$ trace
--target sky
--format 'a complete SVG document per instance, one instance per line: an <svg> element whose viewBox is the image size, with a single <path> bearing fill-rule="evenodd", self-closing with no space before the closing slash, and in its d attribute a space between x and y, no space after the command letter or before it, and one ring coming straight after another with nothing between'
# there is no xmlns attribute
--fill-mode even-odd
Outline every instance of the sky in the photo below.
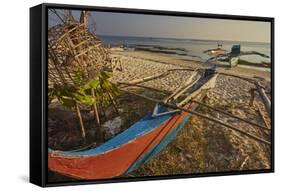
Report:
<svg viewBox="0 0 281 191"><path fill-rule="evenodd" d="M270 22L254 21L248 21L232 20L218 19L196 18L187 17L147 15L141 14L116 13L102 12L90 12L91 18L96 24L96 34L100 35L123 36L155 37L160 38L177 38L192 39L215 40L245 41L254 42L263 42L270 43ZM49 14L49 26L53 26L58 20L53 14ZM73 11L74 17L78 18L79 11Z"/></svg>

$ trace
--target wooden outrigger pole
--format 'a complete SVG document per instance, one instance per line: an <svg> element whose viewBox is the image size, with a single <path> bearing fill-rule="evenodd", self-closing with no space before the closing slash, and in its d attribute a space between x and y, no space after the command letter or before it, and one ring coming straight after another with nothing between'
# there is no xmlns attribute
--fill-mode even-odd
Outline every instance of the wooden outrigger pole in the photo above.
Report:
<svg viewBox="0 0 281 191"><path fill-rule="evenodd" d="M214 74L213 78L210 80L210 84L205 84L199 89L194 92L190 95L189 95L183 100L179 103L176 105L179 107L181 107L191 100L193 98L197 96L202 90L214 88L215 84L218 74Z"/></svg>
<svg viewBox="0 0 281 191"><path fill-rule="evenodd" d="M222 75L238 78L244 80L250 83L255 83L256 79L255 81L254 79L239 75L236 75L228 73L222 72L217 72L221 75Z"/></svg>
<svg viewBox="0 0 281 191"><path fill-rule="evenodd" d="M122 89L122 91L139 97L149 100L156 103L159 103L167 107L175 109L179 109L183 111L188 112L199 117L206 119L210 121L214 122L231 129L247 136L250 138L268 145L271 145L271 142L252 134L247 132L227 123L214 118L212 118L208 116L195 111L192 111L188 109L172 104L168 103L164 103L164 101L149 97L136 93L128 91L124 89Z"/></svg>
<svg viewBox="0 0 281 191"><path fill-rule="evenodd" d="M219 74L233 77L241 79L253 84L256 86L256 89L253 90L255 90L259 93L260 97L261 97L266 109L269 116L271 116L271 101L267 95L267 92L266 92L264 87L256 80L251 78L249 78L242 76L236 75L220 72L219 73ZM251 98L254 99L254 97Z"/></svg>
<svg viewBox="0 0 281 191"><path fill-rule="evenodd" d="M202 102L192 99L191 102L194 102L198 104L208 108L212 110L216 111L229 116L233 118L235 118L242 121L254 126L261 128L265 130L269 131L270 129L266 127L256 123L242 118L238 116L232 114L228 112L224 111L220 109L215 108Z"/></svg>
<svg viewBox="0 0 281 191"><path fill-rule="evenodd" d="M174 99L174 100L181 95L189 88L196 83L197 80L194 80L192 83L193 78L196 76L198 72L197 73L197 69L196 69L187 80L184 84L184 85L178 88L169 96L163 100L166 104L170 99Z"/></svg>
<svg viewBox="0 0 281 191"><path fill-rule="evenodd" d="M159 74L154 75L139 79L132 80L128 82L126 82L126 84L131 85L133 85L145 82L158 78L163 77L169 74L169 72L181 70L183 71L185 70L189 71L193 71L195 69L185 68L173 68L175 69L170 69L166 71Z"/></svg>
<svg viewBox="0 0 281 191"><path fill-rule="evenodd" d="M139 87L150 90L165 94L170 94L171 92L172 91L163 90L152 87L142 85L138 84L132 84L124 82L117 82L117 86L121 87L119 86L128 87L126 86L131 87Z"/></svg>
<svg viewBox="0 0 281 191"><path fill-rule="evenodd" d="M178 104L171 103L171 101L175 100L181 96L190 88L197 83L199 83L199 81L196 77L195 81L193 78L198 74L199 70L198 68L193 70L187 69L193 71L190 77L184 84L184 85L178 88L171 94L162 100L160 100L143 95L126 90L123 88L120 89L125 92L157 103L167 107L182 111L189 112L197 116L219 124L223 126L231 129L247 136L250 138L268 145L271 145L271 142L264 139L253 134L249 133L234 126L230 124L224 122L218 119L212 118L208 116L198 112L189 110L183 107L186 104L190 102L194 102L198 104L206 107L213 110L237 119L249 124L260 128L264 130L270 131L270 129L264 126L248 120L244 119L240 117L224 111L213 107L201 102L194 99L195 97L203 91L213 88L215 85L216 79L219 74L238 78L254 84L257 83L256 80L242 76L236 75L220 72L216 72L208 84L203 84L203 86L193 92L192 94L188 95L182 100ZM141 79L134 80L129 83L118 83L127 86L134 86L146 88L157 91L162 92L162 91L157 89L144 86L137 84L139 83L154 79L161 77L165 75L169 72L178 69L172 69L174 70L169 70L163 73ZM270 106L270 101L266 95L265 91L260 90L262 98L266 100L266 104Z"/></svg>

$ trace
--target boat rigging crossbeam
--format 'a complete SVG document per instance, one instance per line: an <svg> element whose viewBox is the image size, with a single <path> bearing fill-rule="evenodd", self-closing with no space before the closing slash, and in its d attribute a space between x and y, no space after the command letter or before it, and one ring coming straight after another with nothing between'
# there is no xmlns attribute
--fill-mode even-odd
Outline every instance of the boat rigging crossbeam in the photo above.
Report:
<svg viewBox="0 0 281 191"><path fill-rule="evenodd" d="M219 112L223 114L228 115L230 117L238 119L251 125L256 126L265 130L266 130L270 131L271 130L266 127L253 122L240 117L232 114L228 112L222 110L211 106L199 101L192 99L191 102L194 102L200 105L208 108L217 112Z"/></svg>
<svg viewBox="0 0 281 191"><path fill-rule="evenodd" d="M167 107L169 107L175 109L179 109L183 111L188 112L199 117L203 118L221 125L225 127L229 128L242 134L245 135L250 138L259 142L261 142L267 145L271 145L271 142L266 140L251 133L249 133L245 131L227 123L214 118L195 111L190 110L173 104L167 103L165 103L161 100L160 100L143 95L125 90L126 89L121 89L123 92L137 96L151 101L157 103L161 104Z"/></svg>

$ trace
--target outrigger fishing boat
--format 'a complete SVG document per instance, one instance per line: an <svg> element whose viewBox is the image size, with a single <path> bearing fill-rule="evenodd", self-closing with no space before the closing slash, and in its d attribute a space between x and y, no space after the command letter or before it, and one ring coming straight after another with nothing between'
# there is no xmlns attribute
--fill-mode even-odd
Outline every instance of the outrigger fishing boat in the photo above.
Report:
<svg viewBox="0 0 281 191"><path fill-rule="evenodd" d="M214 87L218 75L228 75L242 79L254 84L256 82L252 80L244 77L231 75L216 71L216 64L209 68L195 69L189 78L181 86L168 96L160 100L133 92L123 88L121 90L127 93L138 96L156 103L154 110L145 116L123 132L108 141L97 147L77 150L73 151L57 151L49 148L48 153L48 169L70 177L88 180L106 179L125 175L131 172L158 155L176 136L189 120L192 114L216 123L240 133L254 140L270 146L271 142L233 125L212 117L200 113L195 111L198 106L206 107L214 111L242 121L252 126L258 127L268 132L270 128L234 115L225 111L215 108L203 103L202 100L205 96L207 91ZM141 79L135 80L130 83L122 83L127 86L146 87L138 83L161 77L174 70L192 70L190 69L172 69L163 73ZM271 107L270 100L265 94L263 87L257 84L257 90L260 94L270 116ZM254 97L251 100L253 101Z"/></svg>
<svg viewBox="0 0 281 191"><path fill-rule="evenodd" d="M93 146L71 151L59 151L48 148L48 169L70 177L74 177L80 179L107 179L128 174L157 155L172 141L193 115L203 118L240 133L264 144L271 145L271 141L266 140L232 124L229 124L225 121L199 113L196 109L200 106L206 107L216 112L219 112L270 132L270 127L265 127L261 125L208 105L202 102L205 95L208 90L214 87L218 75L227 75L240 78L248 81L254 83L254 80L229 74L224 74L216 70L216 64L209 68L201 68L197 69L185 68L171 69L163 73L141 79L131 81L120 88L124 92L138 96L156 103L154 110L149 113L126 130L103 144L93 148ZM94 73L109 69L118 69L120 64L118 59L111 60L109 56L108 50L103 47L100 40L88 30L86 23L78 23L73 22L63 25L57 25L48 30L48 88L61 87L72 87L79 90L81 86L74 77L77 72L77 65L81 75L88 80L92 78ZM174 70L189 70L193 71L189 79L182 83L181 87L160 100L130 91L125 88L131 86L144 87L138 83L162 77ZM240 51L240 46L234 47L230 53L226 53L221 44L216 49L205 52L215 56L208 60L211 61L225 56L230 58L255 52L244 52ZM256 83L257 88L251 90L253 94L251 101L253 104L254 98L254 91L258 91L265 104L268 113L271 115L271 101L267 95L266 89L261 84ZM85 137L85 131L79 107L76 100L74 103L75 107L82 131L82 136ZM93 103L93 109L96 115L96 120L98 121L98 111L95 103ZM95 97L95 92L92 90L92 96ZM152 89L150 86L145 88Z"/></svg>
<svg viewBox="0 0 281 191"><path fill-rule="evenodd" d="M121 176L129 173L159 154L162 149L166 147L168 143L172 141L189 120L192 114L199 104L193 101L199 101L203 99L207 90L214 87L217 76L215 65L207 69L199 69L195 70L183 86L179 88L172 94L162 101L158 101L153 112L149 113L126 130L98 147L80 151L71 152L57 151L50 149L48 151L48 167L53 171L72 177L83 179L104 179Z"/></svg>
<svg viewBox="0 0 281 191"><path fill-rule="evenodd" d="M219 59L228 60L229 65L230 67L234 67L238 65L239 59L240 56L253 55L257 55L264 58L269 58L269 56L259 52L255 51L241 51L241 45L239 44L233 45L230 52L228 52L224 49L222 49L222 44L218 44L218 47L214 49L211 49L203 51L203 53L207 54L212 57L210 58L205 62L218 61Z"/></svg>

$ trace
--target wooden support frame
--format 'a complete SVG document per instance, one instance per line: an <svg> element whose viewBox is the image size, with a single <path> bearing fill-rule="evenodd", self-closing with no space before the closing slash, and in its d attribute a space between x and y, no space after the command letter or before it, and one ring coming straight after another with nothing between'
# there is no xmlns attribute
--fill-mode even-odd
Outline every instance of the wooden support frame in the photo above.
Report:
<svg viewBox="0 0 281 191"><path fill-rule="evenodd" d="M154 118L170 114L173 114L181 112L181 110L179 109L174 110L170 111L163 112L159 113L158 110L159 112L160 105L161 104L157 103L156 104L153 111L152 116Z"/></svg>
<svg viewBox="0 0 281 191"><path fill-rule="evenodd" d="M206 89L210 89L214 87L215 87L216 77L217 79L218 74L214 74L209 81L209 82L206 83L201 87L200 88L189 95L179 103L176 105L179 107L181 107L191 100L191 99L195 97L199 94L200 94L201 91Z"/></svg>
<svg viewBox="0 0 281 191"><path fill-rule="evenodd" d="M198 74L198 69L194 70L194 71L184 84L184 85L176 89L174 93L173 93L162 101L166 102L165 103L169 101L171 99L176 99L175 97L176 95L179 96L183 93L191 86L196 82L196 80L192 82L193 78Z"/></svg>

